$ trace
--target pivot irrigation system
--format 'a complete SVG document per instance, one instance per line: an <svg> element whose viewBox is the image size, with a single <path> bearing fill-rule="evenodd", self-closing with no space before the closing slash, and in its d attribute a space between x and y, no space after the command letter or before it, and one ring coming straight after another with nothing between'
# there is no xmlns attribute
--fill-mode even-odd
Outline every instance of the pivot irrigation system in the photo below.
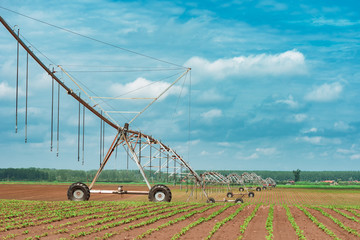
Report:
<svg viewBox="0 0 360 240"><path fill-rule="evenodd" d="M62 66L57 66L65 74L88 96L92 103L90 103L81 97L80 93L76 93L70 88L57 76L55 71L46 66L25 43L21 38L18 30L17 32L9 26L7 22L0 16L0 21L7 30L17 40L17 56L19 61L19 43L27 53L27 61L29 54L36 62L61 88L67 92L67 94L77 101L80 109L80 105L87 109L102 121L113 129L117 133L104 157L96 174L89 186L83 183L79 182L72 184L68 189L67 194L68 200L79 201L84 201L89 200L91 194L101 193L102 194L133 194L148 195L149 201L162 202L170 202L172 198L172 194L169 188L165 185L159 184L152 186L149 181L145 173L145 169L155 170L155 174L165 172L170 176L177 176L179 179L182 176L189 176L193 180L195 185L200 186L203 190L204 194L208 200L207 194L204 190L202 184L202 179L182 157L174 150L159 140L141 132L129 129L129 124L146 110L192 69L186 68L182 74L155 98L149 99L152 101L141 111L136 113L136 116L123 126L120 126L110 115L111 111L106 111L101 108L95 97L91 97L64 69ZM104 190L94 189L95 183L112 155L118 147L123 147L126 153L136 164L148 188L148 191L139 191L125 190L120 186L114 190ZM16 96L16 109L18 104L18 80L17 78ZM17 108L16 110L16 133L17 131Z"/></svg>
<svg viewBox="0 0 360 240"><path fill-rule="evenodd" d="M130 124L153 104L180 80L186 76L190 72L191 68L180 67L183 71L174 81L163 89L156 97L150 98L136 98L137 99L146 99L151 101L140 111L134 112L135 116L127 122L121 125L112 117L112 114L127 113L127 112L109 110L102 108L102 103L109 99L135 99L135 98L101 97L91 95L90 90L81 86L64 67L60 65L56 65L57 71L46 66L40 59L24 41L19 33L19 29L15 30L9 26L7 22L0 15L0 21L10 34L14 37L17 42L17 68L16 91L16 131L17 133L18 115L18 79L19 57L19 46L21 45L27 54L26 85L25 130L25 142L27 142L27 111L28 81L28 62L29 56L52 78L52 103L54 100L54 83L58 83L58 98L60 89L65 90L68 95L78 102L79 106L79 131L78 140L80 143L80 106L83 106L83 119L85 119L85 109L89 110L92 114L101 120L101 125L103 129L105 124L111 127L116 134L106 154L100 152L100 166L89 186L81 182L77 182L70 185L67 192L68 199L74 201L85 201L89 200L91 194L132 194L147 195L150 201L159 202L170 202L172 198L172 194L170 189L166 185L160 184L151 185L145 170L149 170L150 174L165 174L170 177L184 181L184 179L192 181L195 188L199 187L204 195L207 202L219 202L209 196L209 189L215 188L220 186L227 188L227 198L231 198L235 195L231 192L231 185L241 185L240 191L245 189L245 185L250 182L270 186L276 186L275 181L269 178L265 180L255 174L251 174L245 173L240 176L236 174L231 174L226 177L216 172L209 172L199 175L192 168L176 151L159 140L147 134L130 129ZM96 182L113 154L117 154L118 148L122 148L127 157L131 159L136 165L140 172L148 189L147 191L141 191L127 190L120 186L116 189L112 190L103 190L94 188ZM79 90L79 92L74 91L56 74L59 72L68 77L71 81ZM243 203L242 197L246 194L234 194L238 196L235 200L230 199L222 201L230 202ZM254 197L254 193L248 190L248 197ZM51 129L53 131L53 114L52 112ZM52 137L53 133L51 131L51 149L52 149ZM59 116L59 98L58 100L58 118ZM102 143L104 149L104 140ZM59 118L57 122L59 126Z"/></svg>

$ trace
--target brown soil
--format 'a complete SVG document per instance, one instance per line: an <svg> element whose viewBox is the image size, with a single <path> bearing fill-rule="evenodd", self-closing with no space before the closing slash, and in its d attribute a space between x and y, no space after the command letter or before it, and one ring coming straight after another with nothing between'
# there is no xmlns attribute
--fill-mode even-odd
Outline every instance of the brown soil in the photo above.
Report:
<svg viewBox="0 0 360 240"><path fill-rule="evenodd" d="M67 185L40 185L18 184L0 184L0 199L34 200L57 201L67 201L67 190L71 184ZM90 201L125 201L123 200L132 201L148 201L147 195L132 195L128 194L124 195L106 194L91 194ZM149 189L145 186L131 185L124 185L123 188L125 190L146 191ZM94 189L105 190L115 190L119 187L115 185L95 185Z"/></svg>
<svg viewBox="0 0 360 240"><path fill-rule="evenodd" d="M240 233L239 230L244 221L251 213L254 209L256 205L249 205L244 208L238 215L224 225L213 235L213 239L234 239L238 238ZM233 230L238 230L237 232Z"/></svg>
<svg viewBox="0 0 360 240"><path fill-rule="evenodd" d="M203 239L207 237L209 233L213 228L216 223L222 220L228 216L232 213L237 209L237 206L232 206L220 214L210 220L206 222L204 222L192 228L183 236L179 239L185 240L183 239Z"/></svg>
<svg viewBox="0 0 360 240"><path fill-rule="evenodd" d="M295 231L290 223L286 214L286 210L283 207L279 206L274 206L274 217L273 221L274 239L280 240L297 239L297 235L296 235Z"/></svg>
<svg viewBox="0 0 360 240"><path fill-rule="evenodd" d="M318 239L324 240L328 240L332 239L332 238L320 229L313 223L312 222L304 213L294 206L289 206L291 212L296 222L300 229L304 231L304 236L305 234L306 239L311 240L320 240ZM276 234L275 232L274 235Z"/></svg>
<svg viewBox="0 0 360 240"><path fill-rule="evenodd" d="M314 217L318 219L318 221L322 223L329 229L338 237L345 240L347 239L351 240L357 238L357 237L347 232L335 223L330 219L321 214L319 211L309 208L306 209L314 216Z"/></svg>
<svg viewBox="0 0 360 240"><path fill-rule="evenodd" d="M132 202L128 207L126 202L118 204L109 201L141 201L148 202L147 196L139 195L92 194L89 204L78 204L67 201L67 190L70 184L57 185L0 184L0 199L37 200L46 200L46 202L30 202L24 201L20 206L23 210L15 209L19 212L6 211L6 205L12 202L0 202L1 208L0 215L0 238L22 239L30 237L35 237L45 233L48 235L40 239L48 239L71 238L71 234L90 231L92 227L78 228L89 223L104 220L104 223L99 223L95 228L103 226L109 223L116 222L129 218L120 216L116 219L106 221L106 213L120 213L125 210L126 214L143 209L153 209L158 206L149 203L149 206L136 207ZM294 230L287 218L285 209L279 204L287 203L297 223L307 239L317 239L326 240L332 238L320 229L301 211L291 204L308 204L312 201L318 205L324 194L328 197L324 205L337 200L335 192L321 193L313 191L281 189L274 189L269 191L256 192L255 198L244 198L245 202L255 203L259 202L270 203L278 203L274 207L274 219L273 223L274 239L286 240L298 239ZM106 233L117 232L111 239L131 239L153 228L184 215L194 210L189 210L144 226L124 231L125 227L136 224L167 213L161 213L153 216L140 218L124 224L82 237L84 239L102 238ZM213 235L211 239L235 239L240 235L239 230L244 221L251 213L255 207L255 204L251 204L243 209L235 218L226 223ZM183 228L202 217L206 218L212 213L223 207L225 203L213 208L167 227L153 233L144 239L169 239ZM257 213L248 226L244 234L244 239L264 239L268 233L265 227L265 223L268 216L269 204L260 207ZM232 214L240 205L234 205L208 222L202 223L188 231L181 239L204 239L218 222ZM315 210L307 208L316 218L342 239L355 239L356 237L340 227L331 220ZM344 217L330 209L322 208L346 225L360 232L360 224ZM69 216L65 219L54 221L54 214L57 209L67 212L74 212L84 214L80 216ZM342 193L341 203L353 203L354 196L359 197L360 193L354 192L352 193ZM187 198L184 192L180 192L176 187L171 186L174 201ZM125 185L123 190L147 190L147 186ZM117 185L97 185L94 189L113 190L117 189ZM179 203L182 210L192 207L185 203ZM7 231L1 230L10 225L17 225ZM205 203L199 194L196 201ZM34 226L28 225L20 226L27 222L33 222ZM340 210L351 216L355 216L346 210ZM197 209L201 209L209 205L199 205ZM161 205L169 209L178 207ZM89 216L94 216L93 219L83 220ZM43 206L37 214L36 210L39 206ZM44 216L39 221L35 218L40 216ZM91 213L81 213L87 210ZM65 232L58 233L59 229ZM99 202L103 200L108 202Z"/></svg>
<svg viewBox="0 0 360 240"><path fill-rule="evenodd" d="M265 228L266 220L268 216L268 214L269 206L260 206L260 207L256 213L255 217L252 219L244 233L244 235L243 239L245 240L260 239L264 239L267 234L267 230Z"/></svg>

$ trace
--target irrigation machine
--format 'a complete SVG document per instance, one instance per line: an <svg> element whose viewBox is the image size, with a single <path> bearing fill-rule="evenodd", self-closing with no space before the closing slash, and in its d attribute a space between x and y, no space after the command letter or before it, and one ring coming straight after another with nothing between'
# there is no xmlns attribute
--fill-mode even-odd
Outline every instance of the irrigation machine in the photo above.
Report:
<svg viewBox="0 0 360 240"><path fill-rule="evenodd" d="M202 175L198 175L189 164L176 151L159 140L147 134L130 129L132 122L144 112L180 80L186 77L191 69L176 65L182 70L175 79L159 92L156 96L149 98L126 98L102 97L91 95L92 91L86 87L83 87L63 66L52 64L52 69L45 64L33 51L36 47L32 45L28 46L29 41L24 42L25 38L19 34L19 29L11 28L5 20L0 15L0 21L10 34L14 37L17 42L17 68L16 91L16 133L17 131L18 95L18 86L19 50L20 44L27 54L26 85L26 99L25 116L27 116L28 76L28 62L29 56L52 78L52 98L54 98L54 83L57 83L59 93L61 88L79 104L79 128L80 126L80 106L83 106L83 118L85 115L85 108L102 121L100 126L108 126L113 129L115 136L106 154L100 155L100 166L89 186L81 182L77 182L70 185L67 192L68 199L74 201L84 201L89 200L91 194L132 194L147 195L150 201L159 202L170 202L172 198L171 190L166 185L160 184L151 185L146 172L150 172L150 174L165 174L176 179L188 179L193 182L194 187L200 188L205 197L208 202L218 202L212 197L208 197L214 188L220 187L227 190L226 198L231 198L235 196L231 191L230 185L240 185L239 190L242 191L246 190L249 197L254 197L254 193L244 187L249 183L266 186L276 186L275 181L269 178L265 180L255 174L244 173L240 176L236 174L231 174L226 177L216 172L206 172ZM125 189L121 186L113 190L104 190L95 188L95 184L114 152L117 152L118 148L122 149L124 154L134 162L139 170L147 187L148 191L137 191ZM150 101L139 111L133 112L115 111L112 109L106 109L103 103L110 99L144 99ZM123 124L113 118L113 114L121 114L124 113L131 113L135 115ZM220 200L224 201L243 202L242 198L246 194L234 194L238 196L236 200L228 199ZM58 73L62 76L66 76L68 80L77 90L70 88L68 83L65 83ZM25 143L27 140L27 117L25 123ZM96 40L76 33L76 34L91 40ZM61 29L74 34L72 31L57 27ZM51 132L53 129L53 125L51 125ZM258 186L256 190L262 189Z"/></svg>
<svg viewBox="0 0 360 240"><path fill-rule="evenodd" d="M59 71L55 71L46 66L34 52L35 46L29 47L24 41L18 30L11 28L5 20L0 15L0 21L7 30L17 40L17 61L19 61L19 44L26 52L28 62L28 55L50 76L54 85L54 81L58 84L58 88L66 91L68 95L74 99L81 105L88 110L98 118L105 124L112 128L116 135L102 160L98 170L90 185L80 182L73 183L68 189L67 194L68 199L74 201L84 201L89 200L91 194L132 194L147 195L150 201L161 202L170 202L172 198L171 190L165 185L161 184L151 185L145 170L155 171L154 175L163 173L181 179L183 175L194 181L194 185L201 189L208 202L214 202L214 198L209 198L205 189L204 179L195 172L189 164L176 151L159 140L141 132L130 129L131 123L154 103L181 79L189 73L191 69L182 67L183 71L178 77L155 97L149 99L150 101L141 111L135 112L135 116L128 122L121 126L112 116L113 113L122 113L103 109L101 103L104 102L104 98L93 96L84 88L65 70L63 66L55 65ZM107 190L95 189L95 184L104 168L117 148L122 148L136 165L140 172L148 189L147 191L137 191L125 189L121 186L113 190ZM78 87L79 91L77 92L69 87L57 74L59 72L66 76ZM18 95L15 100L18 101Z"/></svg>

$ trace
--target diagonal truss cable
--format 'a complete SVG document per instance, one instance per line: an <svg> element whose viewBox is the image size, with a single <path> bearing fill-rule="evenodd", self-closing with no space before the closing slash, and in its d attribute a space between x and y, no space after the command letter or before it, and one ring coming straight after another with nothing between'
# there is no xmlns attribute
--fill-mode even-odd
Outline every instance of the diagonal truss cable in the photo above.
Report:
<svg viewBox="0 0 360 240"><path fill-rule="evenodd" d="M43 21L26 15L7 8L0 6L1 9L8 11L27 18L44 24L70 33L99 43L113 47L124 51L138 55L147 58L175 66L184 68L185 69L186 67L173 63L153 57L131 50L118 46L114 44L105 42L106 41L99 40L89 36L84 35L79 33L62 27Z"/></svg>

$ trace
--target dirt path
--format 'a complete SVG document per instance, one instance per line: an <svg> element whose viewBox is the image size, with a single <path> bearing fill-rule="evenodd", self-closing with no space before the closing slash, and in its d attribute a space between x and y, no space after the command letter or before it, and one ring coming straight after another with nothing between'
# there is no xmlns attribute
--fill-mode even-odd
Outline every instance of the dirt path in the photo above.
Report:
<svg viewBox="0 0 360 240"><path fill-rule="evenodd" d="M305 234L306 239L311 240L320 240L318 239L324 240L328 240L332 239L332 238L320 229L300 210L294 206L289 206L289 208L295 220L300 229L304 231L304 236Z"/></svg>
<svg viewBox="0 0 360 240"><path fill-rule="evenodd" d="M282 207L278 205L274 206L274 217L273 221L274 239L281 240L297 239L297 236L293 228L290 223L286 214L286 210Z"/></svg>
<svg viewBox="0 0 360 240"><path fill-rule="evenodd" d="M249 205L244 208L234 219L228 222L224 225L213 235L212 239L236 239L239 235L240 226L242 225L244 221L251 213L254 209L256 205Z"/></svg>
<svg viewBox="0 0 360 240"><path fill-rule="evenodd" d="M260 206L255 216L251 221L245 230L243 239L246 240L260 239L264 239L267 234L267 230L265 228L266 220L268 216L269 206Z"/></svg>

